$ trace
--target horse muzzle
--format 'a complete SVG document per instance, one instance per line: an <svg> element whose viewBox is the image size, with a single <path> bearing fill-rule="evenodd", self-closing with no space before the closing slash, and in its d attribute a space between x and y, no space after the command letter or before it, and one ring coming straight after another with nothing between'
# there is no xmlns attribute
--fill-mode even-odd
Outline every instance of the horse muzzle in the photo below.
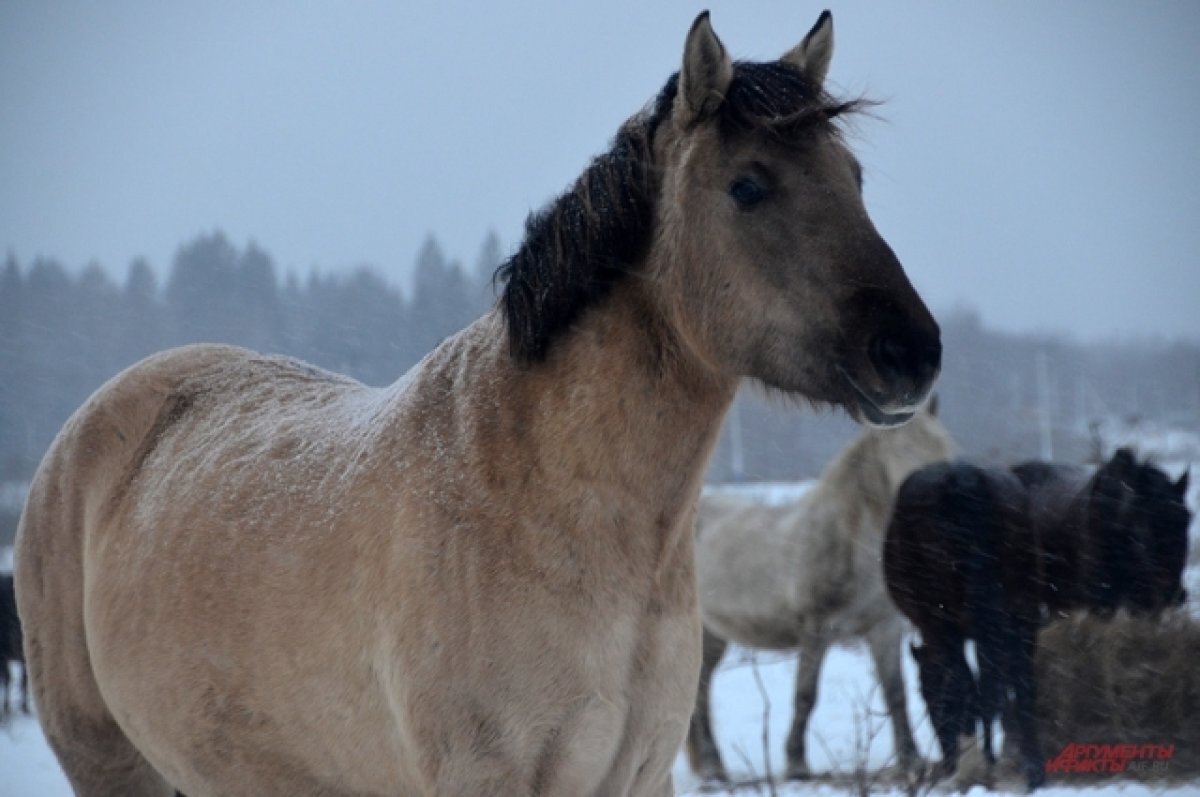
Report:
<svg viewBox="0 0 1200 797"><path fill-rule="evenodd" d="M901 333L884 331L871 338L866 348L867 378L858 378L846 365L840 364L836 368L849 389L851 403L865 421L875 426L888 427L905 423L926 399L940 370L942 347L936 325L931 335L918 330L906 330Z"/></svg>

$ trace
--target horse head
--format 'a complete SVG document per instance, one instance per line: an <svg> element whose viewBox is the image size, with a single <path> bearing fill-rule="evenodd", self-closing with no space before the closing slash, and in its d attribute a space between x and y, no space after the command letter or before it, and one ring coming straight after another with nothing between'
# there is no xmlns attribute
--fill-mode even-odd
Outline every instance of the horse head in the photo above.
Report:
<svg viewBox="0 0 1200 797"><path fill-rule="evenodd" d="M1186 504L1189 471L1173 482L1161 469L1148 462L1142 465L1136 488L1133 516L1134 533L1144 542L1146 569L1131 587L1130 598L1131 608L1150 613L1181 604L1188 598L1182 579L1188 552L1188 532L1192 515Z"/></svg>
<svg viewBox="0 0 1200 797"><path fill-rule="evenodd" d="M659 300L682 347L717 373L755 378L768 386L814 401L842 405L854 418L884 427L906 421L924 401L940 368L941 346L938 326L908 280L897 257L872 224L862 199L862 168L843 141L838 121L863 107L863 101L836 101L823 87L833 48L832 18L826 11L802 41L776 62L733 62L703 13L696 19L686 40L682 69L663 91L671 102L670 119L653 142L662 198L659 225L649 260Z"/></svg>
<svg viewBox="0 0 1200 797"><path fill-rule="evenodd" d="M1182 574L1186 561L1191 514L1186 505L1187 472L1175 483L1151 461L1140 461L1129 448L1120 448L1098 470L1087 488L1081 583L1090 607L1106 614L1124 607L1139 613L1152 614L1182 602L1186 595L1182 582Z"/></svg>

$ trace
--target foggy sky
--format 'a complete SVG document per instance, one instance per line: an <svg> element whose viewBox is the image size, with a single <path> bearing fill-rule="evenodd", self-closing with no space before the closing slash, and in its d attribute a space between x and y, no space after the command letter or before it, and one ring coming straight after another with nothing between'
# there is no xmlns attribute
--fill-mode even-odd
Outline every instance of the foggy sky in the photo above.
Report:
<svg viewBox="0 0 1200 797"><path fill-rule="evenodd" d="M163 273L182 242L219 227L239 245L253 239L273 255L282 272L372 264L403 284L423 238L433 232L449 253L470 265L487 230L494 229L509 250L518 243L524 217L565 187L678 66L687 27L702 5L682 2L515 2L510 4L357 2L52 3L20 0L0 4L0 246L27 264L38 255L55 256L74 269L96 259L120 280L133 257L144 256ZM988 324L1010 330L1060 330L1085 338L1132 334L1200 339L1200 46L1200 6L1190 2L1024 2L833 5L837 44L830 76L834 87L886 100L877 119L860 122L851 140L865 166L867 207L934 310L974 306ZM794 2L711 2L713 26L735 57L771 59L796 44L823 6Z"/></svg>

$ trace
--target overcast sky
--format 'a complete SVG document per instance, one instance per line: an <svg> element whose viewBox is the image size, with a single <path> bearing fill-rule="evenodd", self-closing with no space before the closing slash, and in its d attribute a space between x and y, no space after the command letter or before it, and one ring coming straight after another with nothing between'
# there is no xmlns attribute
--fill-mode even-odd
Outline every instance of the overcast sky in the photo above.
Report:
<svg viewBox="0 0 1200 797"><path fill-rule="evenodd" d="M511 249L518 243L524 216L564 188L678 66L687 27L703 5L687 2L522 0L508 4L467 2L68 2L9 0L0 4L0 245L26 265L37 255L54 256L73 269L96 259L122 280L132 258L143 255L164 274L179 243L218 228L240 245L253 239L273 255L281 270L340 269L366 263L403 281L425 235L434 233L450 255L471 264L489 228ZM830 77L837 88L886 100L879 120L862 123L852 140L866 168L866 199L877 224L935 310L976 307L987 324L1009 330L1057 330L1088 338L1133 334L1200 337L1200 3L1112 1L968 3L948 2L834 4L837 45ZM772 59L797 42L816 19L820 3L709 2L715 29L736 58Z"/></svg>

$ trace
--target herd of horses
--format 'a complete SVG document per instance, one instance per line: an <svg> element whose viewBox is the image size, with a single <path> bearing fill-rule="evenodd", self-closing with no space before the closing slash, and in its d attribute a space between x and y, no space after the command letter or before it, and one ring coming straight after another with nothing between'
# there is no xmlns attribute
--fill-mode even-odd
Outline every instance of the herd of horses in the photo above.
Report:
<svg viewBox="0 0 1200 797"><path fill-rule="evenodd" d="M921 644L911 649L919 669L921 692L943 755L940 774L953 772L959 752L959 735L972 736L981 727L985 760L993 765L992 724L1002 714L1017 743L1020 767L1030 789L1045 781L1044 760L1038 743L1034 659L1038 629L1046 623L1078 610L1110 617L1117 609L1148 617L1185 602L1183 580L1191 515L1186 502L1188 472L1173 482L1162 469L1122 447L1093 471L1076 465L1031 460L1007 470L959 460L932 464L913 473L900 487L885 536L882 559L889 596L920 632ZM973 675L964 656L964 641L973 640L978 674Z"/></svg>
<svg viewBox="0 0 1200 797"><path fill-rule="evenodd" d="M893 494L912 470L946 458L952 443L923 407L942 364L939 328L863 207L861 167L842 139L842 121L865 103L833 97L824 86L833 48L832 17L825 11L802 41L774 62L734 62L702 13L687 34L681 67L567 191L529 219L523 243L498 271L503 293L493 310L442 344L390 387L372 388L297 361L226 346L194 345L151 356L108 381L65 423L36 472L18 529L14 576L32 692L45 737L78 795L669 795L673 761L691 729L700 759L716 755L706 714L694 708L727 640L804 649L788 772L804 775L804 729L823 650L848 634L868 637L903 755L915 758L899 673L902 625L884 590L878 558ZM844 456L801 508L808 532L771 541L766 532L797 518L752 516L752 509L700 503L701 484L727 409L744 379L803 402L837 406L876 429ZM935 632L991 640L992 602L1011 598L979 586L986 555L1017 545L1000 531L978 552L967 539L946 549L960 554L965 614L927 619L903 557L890 563L887 588L922 630L926 698L948 683L963 693L936 699L939 727L963 729L982 703ZM724 545L724 525L755 536L742 547ZM1003 626L997 656L1009 656L1012 627ZM1119 494L1120 511L1136 514L1139 499ZM897 530L892 534L934 535L941 526ZM1133 601L1132 594L1111 589L1107 601ZM743 557L741 574L721 564Z"/></svg>
<svg viewBox="0 0 1200 797"><path fill-rule="evenodd" d="M796 502L775 506L726 495L700 499L697 535L697 578L704 629L702 668L687 749L693 769L706 780L727 780L711 724L709 698L713 673L729 642L765 650L796 650L799 656L792 727L786 741L787 777L806 778L805 736L825 652L834 642L866 641L891 721L896 764L906 772L920 765L907 715L901 669L901 648L908 621L920 632L920 644L911 646L925 703L943 756L932 777L938 780L955 772L962 737L981 732L984 760L994 765L993 724L1002 713L1018 751L1022 773L1031 789L1044 782L1044 761L1037 741L1033 661L1037 632L1046 623L1079 609L1107 616L1120 609L1148 616L1182 603L1190 514L1186 504L1188 474L1172 482L1160 468L1123 447L1098 468L1032 460L1006 470L958 458L950 434L936 419L936 396L929 407L900 428L867 430L828 467L812 489ZM977 674L966 658L966 641L973 641Z"/></svg>

